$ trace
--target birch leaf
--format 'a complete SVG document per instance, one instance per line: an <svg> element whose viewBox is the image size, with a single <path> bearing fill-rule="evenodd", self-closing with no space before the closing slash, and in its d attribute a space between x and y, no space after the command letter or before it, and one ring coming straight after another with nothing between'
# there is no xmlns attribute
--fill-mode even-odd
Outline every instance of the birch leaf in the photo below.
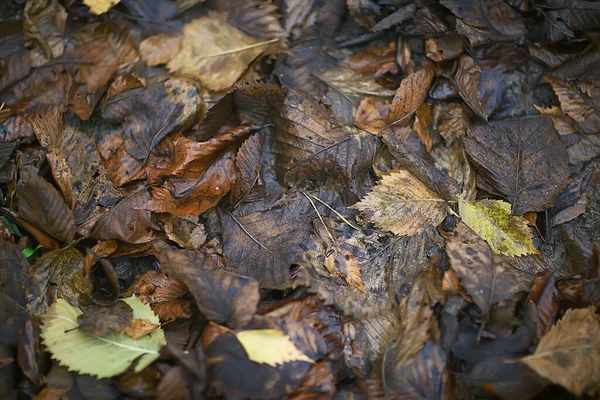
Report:
<svg viewBox="0 0 600 400"><path fill-rule="evenodd" d="M537 251L533 245L531 233L527 225L527 221L523 217L511 216L511 207L510 203L500 200L484 200L472 202L460 200L459 205L460 215L463 221L491 246L495 253L511 256L520 256L528 254L536 254Z"/></svg>
<svg viewBox="0 0 600 400"><path fill-rule="evenodd" d="M303 361L313 363L315 362L299 350L287 335L275 329L259 329L257 330L250 330L242 331L236 334L237 338L244 348L248 355L249 359L257 363L266 364L274 367L288 362L297 361Z"/></svg>
<svg viewBox="0 0 600 400"><path fill-rule="evenodd" d="M63 299L58 299L42 317L42 337L53 358L70 370L103 378L117 375L125 371L137 359L135 372L139 372L159 357L159 350L166 342L163 330L159 327L151 334L136 340L117 332L113 332L103 337L98 337L78 329L78 317L83 314L78 308L72 306ZM132 308L134 318L147 320L155 324L160 324L159 320L148 305L142 304L135 296L122 300Z"/></svg>
<svg viewBox="0 0 600 400"><path fill-rule="evenodd" d="M566 388L577 396L587 393L593 396L600 388L599 382L600 360L600 322L593 306L586 309L571 309L566 312L565 316L552 327L542 338L534 354L519 360L543 377Z"/></svg>
<svg viewBox="0 0 600 400"><path fill-rule="evenodd" d="M383 177L374 189L358 203L351 207L362 212L368 220L376 224L379 228L390 231L400 236L411 236L420 232L429 224L436 226L446 217L446 206L443 200L411 173L405 170L399 170Z"/></svg>

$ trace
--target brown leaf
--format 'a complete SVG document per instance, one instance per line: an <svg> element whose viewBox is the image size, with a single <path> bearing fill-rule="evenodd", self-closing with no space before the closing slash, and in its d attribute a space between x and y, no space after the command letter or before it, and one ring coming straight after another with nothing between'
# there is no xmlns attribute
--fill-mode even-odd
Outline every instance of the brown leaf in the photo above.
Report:
<svg viewBox="0 0 600 400"><path fill-rule="evenodd" d="M281 25L279 12L279 8L276 4L266 3L259 0L230 0L228 1L217 1L212 3L218 11L222 12L225 20L232 25L257 41L262 42L278 38L283 40L286 36L285 32ZM284 46L283 41L275 44L280 47ZM267 52L268 54L275 45L268 48Z"/></svg>
<svg viewBox="0 0 600 400"><path fill-rule="evenodd" d="M61 56L65 47L63 36L67 18L67 14L63 6L56 1L43 1L36 3L28 3L23 11L24 15L23 22L23 39L27 45L31 48L31 57L33 62L33 66L37 67Z"/></svg>
<svg viewBox="0 0 600 400"><path fill-rule="evenodd" d="M138 275L133 283L126 291L122 293L122 297L129 297L134 295L140 299L144 304L152 304L176 300L188 293L188 289L184 282L169 276L160 271L151 271L142 275Z"/></svg>
<svg viewBox="0 0 600 400"><path fill-rule="evenodd" d="M492 191L497 191L506 197L512 205L512 215L521 215L529 211L542 211L551 206L558 195L567 185L570 174L565 147L553 127L552 121L543 115L509 120L496 121L487 126L479 126L470 130L465 141L465 148L479 170L480 182L490 186Z"/></svg>
<svg viewBox="0 0 600 400"><path fill-rule="evenodd" d="M231 190L230 200L235 209L241 202L250 203L256 201L265 195L265 185L261 170L261 165L263 156L262 149L262 141L260 135L256 134L245 141L239 149L236 155L236 174L237 178Z"/></svg>
<svg viewBox="0 0 600 400"><path fill-rule="evenodd" d="M457 67L454 77L454 84L460 95L467 104L478 116L487 121L489 114L487 107L480 88L482 77L482 71L480 66L469 56L465 54L458 60Z"/></svg>
<svg viewBox="0 0 600 400"><path fill-rule="evenodd" d="M600 388L598 381L597 373L600 369L600 322L593 306L586 309L571 309L566 312L564 317L551 328L541 340L534 354L518 360L535 371L542 377L554 383L559 384L578 396L585 394L594 395Z"/></svg>
<svg viewBox="0 0 600 400"><path fill-rule="evenodd" d="M133 310L129 305L122 301L118 301L109 307L101 307L94 305L90 306L83 314L79 316L77 321L79 324L78 328L93 335L103 337L114 331L119 332L123 332L129 325L133 318Z"/></svg>
<svg viewBox="0 0 600 400"><path fill-rule="evenodd" d="M410 119L427 97L429 89L433 81L435 74L435 68L431 62L426 62L421 69L410 75L401 82L400 86L397 90L393 100L387 120L388 125L392 125L406 126L410 124Z"/></svg>
<svg viewBox="0 0 600 400"><path fill-rule="evenodd" d="M425 146L428 153L431 151L432 145L431 131L433 130L433 117L432 112L433 110L431 105L427 103L423 103L416 112L415 121L413 125L413 129L421 140Z"/></svg>
<svg viewBox="0 0 600 400"><path fill-rule="evenodd" d="M161 324L156 324L146 319L133 319L129 325L125 328L124 332L130 337L135 340L137 340L155 331Z"/></svg>
<svg viewBox="0 0 600 400"><path fill-rule="evenodd" d="M565 114L563 112L558 106L554 106L547 108L538 106L534 104L534 106L541 114L549 116L552 120L555 128L560 135L567 135L575 133L579 130L575 121Z"/></svg>
<svg viewBox="0 0 600 400"><path fill-rule="evenodd" d="M544 271L535 275L533 279L533 284L529 295L526 301L535 303L537 307L538 329L538 336L545 334L551 327L559 311L559 294L555 284L554 273L551 271Z"/></svg>
<svg viewBox="0 0 600 400"><path fill-rule="evenodd" d="M387 46L379 47L379 44L371 44L364 52L354 55L350 61L351 68L363 75L381 79L386 73L395 74L399 73L399 67L396 61L396 42L390 42Z"/></svg>
<svg viewBox="0 0 600 400"><path fill-rule="evenodd" d="M600 133L600 89L596 84L584 81L575 81L567 82L557 78L547 76L543 79L551 84L554 91L559 99L562 111L576 121L582 132L591 134Z"/></svg>
<svg viewBox="0 0 600 400"><path fill-rule="evenodd" d="M434 61L440 62L457 58L464 52L464 48L467 43L467 40L464 36L451 32L446 35L441 36L438 38L433 38L427 39L425 43L427 56Z"/></svg>
<svg viewBox="0 0 600 400"><path fill-rule="evenodd" d="M175 242L183 248L190 250L199 250L202 245L208 240L205 232L204 227L201 223L197 222L197 218L192 218L188 219L179 217L172 215L163 215L161 215L164 224L163 227L165 233L169 239Z"/></svg>
<svg viewBox="0 0 600 400"><path fill-rule="evenodd" d="M361 269L358 261L351 252L345 251L343 248L333 247L329 249L324 261L324 265L327 270L334 275L342 277L349 285L358 289L364 292L365 291L361 276Z"/></svg>
<svg viewBox="0 0 600 400"><path fill-rule="evenodd" d="M385 119L389 112L390 105L376 100L375 98L367 96L360 103L356 115L354 123L357 126L373 134L377 134L386 126Z"/></svg>
<svg viewBox="0 0 600 400"><path fill-rule="evenodd" d="M380 6L371 0L348 0L347 3L348 9L353 19L362 27L367 30L373 27L376 23L382 12Z"/></svg>
<svg viewBox="0 0 600 400"><path fill-rule="evenodd" d="M488 244L464 224L460 222L455 229L453 235L446 243L446 248L452 268L461 280L461 284L472 298L475 303L481 310L484 315L488 314L494 304L502 300L511 298L518 292L523 290L516 277L501 258L492 251Z"/></svg>
<svg viewBox="0 0 600 400"><path fill-rule="evenodd" d="M388 97L394 96L394 91L383 87L377 83L372 79L367 78L351 69L340 67L336 67L327 70L321 74L317 74L318 78L337 91L347 96L365 95L369 96Z"/></svg>
<svg viewBox="0 0 600 400"><path fill-rule="evenodd" d="M123 199L99 220L96 226L89 236L102 240L110 240L117 239L129 243L139 244L148 242L153 240L154 236L152 229L156 228L151 219L151 212L145 209L152 198L146 189L142 189Z"/></svg>
<svg viewBox="0 0 600 400"><path fill-rule="evenodd" d="M160 64L165 64L175 57L181 48L182 37L174 36L167 33L160 33L160 34L146 38L140 43L139 48L141 58L150 68Z"/></svg>
<svg viewBox="0 0 600 400"><path fill-rule="evenodd" d="M195 299L199 309L210 320L220 323L225 323L235 328L241 328L253 318L259 298L258 282L254 279L232 274L226 271L211 269L199 262L200 254L183 250L179 251L172 249L166 244L162 242L156 242L154 246L162 268L167 272L182 280L187 285Z"/></svg>
<svg viewBox="0 0 600 400"><path fill-rule="evenodd" d="M57 190L49 183L41 177L34 175L29 180L24 187L19 200L19 213L20 217L40 228L40 229L65 243L69 243L75 238L75 226L73 213L67 206Z"/></svg>
<svg viewBox="0 0 600 400"><path fill-rule="evenodd" d="M466 135L467 129L470 124L468 112L464 105L460 103L455 103L443 104L439 105L437 103L434 109L434 113L438 127L438 131L448 145L452 145L454 141L463 137Z"/></svg>

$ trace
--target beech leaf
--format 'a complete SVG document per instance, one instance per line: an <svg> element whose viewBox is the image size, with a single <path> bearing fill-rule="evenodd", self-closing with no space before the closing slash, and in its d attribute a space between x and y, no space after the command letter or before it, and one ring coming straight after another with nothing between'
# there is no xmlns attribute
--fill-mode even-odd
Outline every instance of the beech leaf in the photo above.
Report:
<svg viewBox="0 0 600 400"><path fill-rule="evenodd" d="M460 200L459 205L459 211L463 222L488 243L495 253L513 256L520 256L528 254L536 254L537 250L533 245L531 233L524 218L512 216L510 212L511 206L509 203L499 200L484 200L472 202Z"/></svg>
<svg viewBox="0 0 600 400"><path fill-rule="evenodd" d="M351 207L362 212L370 222L375 223L379 228L390 231L400 236L411 236L420 232L429 224L436 226L441 223L447 213L445 202L435 193L408 171L404 170L398 170L384 176L374 189L358 203Z"/></svg>
<svg viewBox="0 0 600 400"><path fill-rule="evenodd" d="M410 75L401 82L400 86L397 90L392 103L388 117L388 124L392 124L402 126L407 126L412 116L426 99L435 74L435 68L432 62L429 61L425 63L423 68Z"/></svg>
<svg viewBox="0 0 600 400"><path fill-rule="evenodd" d="M158 328L151 334L136 340L116 332L111 333L103 337L98 337L78 329L78 317L83 314L79 309L72 306L63 299L58 299L42 317L42 337L53 358L70 370L103 378L117 375L125 371L137 359L135 371L139 372L159 357L159 350L166 342L162 328ZM134 297L122 300L132 308L134 318L148 320L153 323L161 324L149 306L142 303Z"/></svg>
<svg viewBox="0 0 600 400"><path fill-rule="evenodd" d="M479 172L478 184L491 192L496 191L505 196L512 205L512 215L522 215L530 211L542 211L553 205L555 199L568 184L570 174L566 149L554 127L551 119L545 116L536 116L497 121L470 129L464 141L466 151L474 162Z"/></svg>
<svg viewBox="0 0 600 400"><path fill-rule="evenodd" d="M594 396L600 388L598 372L600 371L600 321L593 306L586 309L571 309L566 312L563 318L559 321L542 337L534 354L519 360L535 371L541 376L556 384L562 385L577 396L581 396L586 393Z"/></svg>
<svg viewBox="0 0 600 400"><path fill-rule="evenodd" d="M294 361L303 361L313 363L315 362L298 349L288 336L276 329L260 329L256 330L250 330L242 331L236 334L237 338L244 348L250 360L263 364L267 364L275 367L282 364Z"/></svg>

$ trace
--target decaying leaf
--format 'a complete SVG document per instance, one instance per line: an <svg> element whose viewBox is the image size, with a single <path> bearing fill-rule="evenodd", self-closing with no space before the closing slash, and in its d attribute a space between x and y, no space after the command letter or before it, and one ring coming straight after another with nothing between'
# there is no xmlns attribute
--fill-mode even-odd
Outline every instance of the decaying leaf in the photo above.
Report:
<svg viewBox="0 0 600 400"><path fill-rule="evenodd" d="M465 141L465 149L478 168L480 182L490 186L492 191L497 191L508 199L512 206L512 215L521 215L529 211L542 211L551 206L558 195L568 184L569 175L568 160L565 147L554 128L551 119L542 115L508 120L496 121L488 125L476 127L470 130Z"/></svg>
<svg viewBox="0 0 600 400"><path fill-rule="evenodd" d="M361 211L368 220L376 224L379 228L391 231L400 236L411 236L420 232L429 224L436 226L443 220L447 213L447 206L443 200L408 171L404 170L399 170L386 175L382 179L366 197L352 207Z"/></svg>
<svg viewBox="0 0 600 400"><path fill-rule="evenodd" d="M160 33L160 34L146 38L140 44L139 48L142 59L151 67L161 64L165 64L174 58L179 52L181 48L182 41L181 37L165 33Z"/></svg>
<svg viewBox="0 0 600 400"><path fill-rule="evenodd" d="M85 332L101 337L106 336L112 332L116 332L120 333L124 331L132 321L133 317L133 310L126 302L119 301L110 307L101 307L93 305L86 309L84 313L78 316L77 321L79 325L77 329L80 329Z"/></svg>
<svg viewBox="0 0 600 400"><path fill-rule="evenodd" d="M458 224L453 236L447 242L446 247L452 268L460 279L462 285L485 316L489 313L493 305L504 299L508 299L524 289L519 283L516 276L510 269L507 263L494 253L488 244L480 238L468 227L464 224Z"/></svg>
<svg viewBox="0 0 600 400"><path fill-rule="evenodd" d="M586 394L593 396L600 390L598 374L600 370L600 321L594 307L583 309L572 309L567 311L562 319L555 324L541 339L534 354L519 360L535 371L544 378L554 383L559 384L578 396Z"/></svg>
<svg viewBox="0 0 600 400"><path fill-rule="evenodd" d="M128 336L113 332L103 337L98 337L75 328L79 325L77 321L82 312L63 299L58 299L43 316L42 335L45 344L54 358L71 370L96 376L100 378L113 376L123 372L137 359L135 370L140 371L158 358L160 348L166 343L163 331L159 328L152 334L136 340L132 339ZM159 321L148 305L143 304L134 298L122 299L133 311L133 317L147 319L158 325ZM80 356L85 353L85 357Z"/></svg>
<svg viewBox="0 0 600 400"><path fill-rule="evenodd" d="M423 67L402 81L394 97L387 120L388 125L392 125L407 126L412 116L427 97L429 89L435 75L435 66L429 61L423 65Z"/></svg>
<svg viewBox="0 0 600 400"><path fill-rule="evenodd" d="M394 91L384 88L373 80L365 77L351 69L337 67L328 70L317 76L331 87L345 95L363 95L385 97L389 97L394 96Z"/></svg>
<svg viewBox="0 0 600 400"><path fill-rule="evenodd" d="M459 205L460 215L464 223L474 231L489 244L495 253L513 256L519 256L537 253L537 249L533 245L531 232L527 225L527 221L521 217L512 216L510 212L512 206L508 203L500 200L482 200L473 202L460 200Z"/></svg>
<svg viewBox="0 0 600 400"><path fill-rule="evenodd" d="M551 84L554 91L559 99L562 111L578 123L579 127L583 133L600 133L600 88L593 83L584 81L577 81L567 82L560 79L547 76L543 78Z"/></svg>
<svg viewBox="0 0 600 400"><path fill-rule="evenodd" d="M465 102L478 116L487 121L489 114L484 102L480 88L481 78L482 73L481 68L471 57L465 54L461 56L458 62L454 78L454 83L458 92Z"/></svg>
<svg viewBox="0 0 600 400"><path fill-rule="evenodd" d="M236 333L236 336L244 348L250 360L258 363L270 365L274 367L292 361L303 361L313 363L315 362L299 350L290 339L290 338L283 333L275 329L264 329L260 330L247 330Z"/></svg>
<svg viewBox="0 0 600 400"><path fill-rule="evenodd" d="M170 72L176 72L189 76L197 77L209 88L216 91L230 88L242 74L250 63L266 49L267 45L279 40L278 38L258 43L236 28L217 18L204 17L192 21L184 26L184 35L180 52L166 65Z"/></svg>

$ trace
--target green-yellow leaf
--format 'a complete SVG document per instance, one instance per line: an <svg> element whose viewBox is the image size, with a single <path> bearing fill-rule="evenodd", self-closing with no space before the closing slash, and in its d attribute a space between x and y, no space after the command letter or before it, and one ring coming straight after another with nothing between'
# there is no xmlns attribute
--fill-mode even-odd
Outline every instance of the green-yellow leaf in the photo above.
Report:
<svg viewBox="0 0 600 400"><path fill-rule="evenodd" d="M236 334L237 338L240 342L248 355L249 359L257 363L266 364L274 367L288 362L297 361L303 361L313 363L315 362L299 350L287 335L275 329L261 329L259 330L250 330L242 331Z"/></svg>
<svg viewBox="0 0 600 400"><path fill-rule="evenodd" d="M102 14L106 12L111 8L117 4L118 4L120 0L83 0L83 3L89 7L91 13L98 15Z"/></svg>
<svg viewBox="0 0 600 400"><path fill-rule="evenodd" d="M66 366L69 370L92 375L102 378L109 377L122 373L137 359L135 371L139 372L158 358L160 349L166 342L163 330L159 327L151 334L135 340L126 335L115 332L111 333L104 337L98 337L78 329L78 316L82 314L81 310L72 306L63 299L58 299L42 317L42 336L44 343L54 358L62 365ZM120 300L128 304L133 309L133 318L140 319L146 319L153 323L160 324L159 320L149 306L142 303L135 297Z"/></svg>
<svg viewBox="0 0 600 400"><path fill-rule="evenodd" d="M350 207L357 209L363 213L368 220L376 224L379 228L390 231L401 236L410 236L420 233L428 223L436 227L447 215L447 208L445 202L433 191L407 170L399 170L384 176L371 192L358 203Z"/></svg>
<svg viewBox="0 0 600 400"><path fill-rule="evenodd" d="M535 254L538 252L534 246L532 240L532 236L526 221L523 217L511 215L511 207L510 203L500 200L484 200L471 202L461 200L459 203L459 210L461 218L465 223L491 246L495 253L511 256L520 256L528 254Z"/></svg>

